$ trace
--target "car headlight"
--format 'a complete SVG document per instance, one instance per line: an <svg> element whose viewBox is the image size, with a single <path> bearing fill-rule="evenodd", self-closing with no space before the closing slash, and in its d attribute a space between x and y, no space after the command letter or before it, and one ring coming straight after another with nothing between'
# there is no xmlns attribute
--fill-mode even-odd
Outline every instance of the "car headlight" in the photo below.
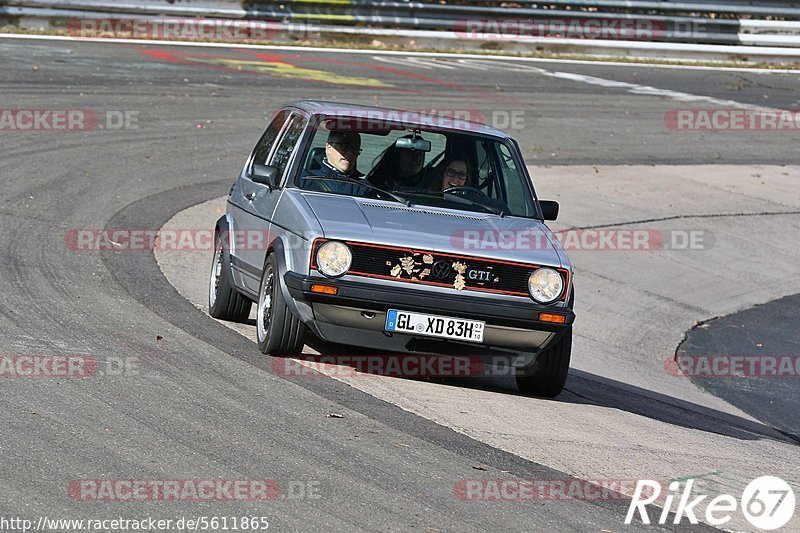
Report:
<svg viewBox="0 0 800 533"><path fill-rule="evenodd" d="M319 270L323 275L330 277L337 277L341 276L348 271L352 263L352 254L350 250L344 243L336 241L328 241L323 244L317 249L316 256L316 263Z"/></svg>
<svg viewBox="0 0 800 533"><path fill-rule="evenodd" d="M529 291L533 299L542 304L550 303L558 299L562 294L564 287L563 279L557 271L551 268L543 267L537 269L530 274L528 282Z"/></svg>

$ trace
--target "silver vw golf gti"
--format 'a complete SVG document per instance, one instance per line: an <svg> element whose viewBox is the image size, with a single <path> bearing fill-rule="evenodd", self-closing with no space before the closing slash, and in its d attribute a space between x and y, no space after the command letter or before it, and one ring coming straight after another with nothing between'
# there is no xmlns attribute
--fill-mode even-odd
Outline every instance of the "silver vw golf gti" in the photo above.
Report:
<svg viewBox="0 0 800 533"><path fill-rule="evenodd" d="M231 321L246 321L255 301L258 346L263 353L277 356L301 353L306 336L388 352L482 356L506 361L523 393L552 398L562 392L568 373L571 352L574 296L570 260L544 221L557 218L557 202L538 200L517 143L502 131L478 123L433 115L388 109L310 101L287 104L272 120L247 160L228 197L226 213L217 222L209 291L210 316Z"/></svg>

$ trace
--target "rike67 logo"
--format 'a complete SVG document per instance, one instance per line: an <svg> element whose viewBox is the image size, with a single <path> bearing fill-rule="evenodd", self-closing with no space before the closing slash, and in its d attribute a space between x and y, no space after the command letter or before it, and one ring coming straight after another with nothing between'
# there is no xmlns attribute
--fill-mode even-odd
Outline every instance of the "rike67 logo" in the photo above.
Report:
<svg viewBox="0 0 800 533"><path fill-rule="evenodd" d="M784 526L794 516L795 506L795 495L790 485L780 478L772 476L762 476L750 482L742 493L740 503L733 495L721 494L709 501L705 507L705 522L713 526L720 526L730 521L733 514L739 509L751 525L762 530L773 530ZM680 524L684 517L692 524L699 524L695 510L709 495L702 495L692 498L693 479L688 479L681 493L679 481L670 482L663 507L657 523L662 525L666 523L674 501L678 501L675 511L673 524ZM656 481L646 480L638 480L624 523L629 525L637 511L643 524L652 523L646 507L661 498L661 484Z"/></svg>

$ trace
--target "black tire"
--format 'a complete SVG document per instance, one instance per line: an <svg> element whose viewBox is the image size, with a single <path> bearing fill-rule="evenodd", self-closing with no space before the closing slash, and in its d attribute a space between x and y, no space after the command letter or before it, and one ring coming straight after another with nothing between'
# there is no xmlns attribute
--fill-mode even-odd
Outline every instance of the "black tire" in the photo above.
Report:
<svg viewBox="0 0 800 533"><path fill-rule="evenodd" d="M302 352L306 327L300 320L293 315L286 305L280 285L280 277L276 259L273 253L267 257L262 274L257 307L257 338L258 346L262 353L270 355L294 355Z"/></svg>
<svg viewBox="0 0 800 533"><path fill-rule="evenodd" d="M571 355L572 339L572 327L570 326L555 343L550 346L536 358L533 373L526 375L516 375L516 381L520 392L529 395L547 398L555 398L563 391L568 374Z"/></svg>
<svg viewBox="0 0 800 533"><path fill-rule="evenodd" d="M214 247L209 284L208 302L209 306L209 315L215 318L236 322L245 322L249 316L252 305L252 301L238 292L232 283L230 269L230 260L224 248L219 232L215 232Z"/></svg>

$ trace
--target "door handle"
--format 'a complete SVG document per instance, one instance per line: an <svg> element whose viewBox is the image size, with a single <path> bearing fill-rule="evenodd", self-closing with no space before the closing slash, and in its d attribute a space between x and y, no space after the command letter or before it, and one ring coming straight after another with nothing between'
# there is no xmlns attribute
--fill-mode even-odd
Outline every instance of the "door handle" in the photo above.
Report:
<svg viewBox="0 0 800 533"><path fill-rule="evenodd" d="M255 200L256 194L255 192L249 192L244 195L247 200L251 202Z"/></svg>

